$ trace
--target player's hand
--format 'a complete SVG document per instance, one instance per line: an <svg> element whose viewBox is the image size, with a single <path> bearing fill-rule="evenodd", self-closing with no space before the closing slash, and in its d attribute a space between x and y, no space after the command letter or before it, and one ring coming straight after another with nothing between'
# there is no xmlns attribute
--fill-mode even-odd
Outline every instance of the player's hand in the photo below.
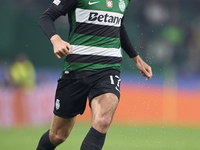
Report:
<svg viewBox="0 0 200 150"><path fill-rule="evenodd" d="M50 40L51 41L53 45L54 53L59 60L60 58L68 55L71 53L73 53L71 45L69 43L62 40L59 35L55 34L57 35L53 35Z"/></svg>
<svg viewBox="0 0 200 150"><path fill-rule="evenodd" d="M134 62L135 61L137 69L138 68L139 69L142 76L147 77L146 80L146 81L150 79L151 79L152 75L152 71L151 67L142 60L139 55L133 58Z"/></svg>

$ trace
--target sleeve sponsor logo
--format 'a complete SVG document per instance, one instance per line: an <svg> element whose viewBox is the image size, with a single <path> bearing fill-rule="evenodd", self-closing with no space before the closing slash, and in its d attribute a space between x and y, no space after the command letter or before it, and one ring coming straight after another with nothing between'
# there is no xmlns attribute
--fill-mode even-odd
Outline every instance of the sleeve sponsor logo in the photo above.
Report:
<svg viewBox="0 0 200 150"><path fill-rule="evenodd" d="M53 3L58 6L61 2L60 0L54 0Z"/></svg>

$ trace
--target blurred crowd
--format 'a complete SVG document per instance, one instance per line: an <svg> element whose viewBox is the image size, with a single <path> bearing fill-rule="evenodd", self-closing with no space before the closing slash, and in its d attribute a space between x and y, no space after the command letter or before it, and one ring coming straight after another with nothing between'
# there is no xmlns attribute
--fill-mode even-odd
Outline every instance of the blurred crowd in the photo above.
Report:
<svg viewBox="0 0 200 150"><path fill-rule="evenodd" d="M143 33L148 33L144 37L146 38L142 38L137 42L146 43L145 51L148 55L149 52L151 59L153 56L152 62L158 66L167 67L169 66L174 67L177 72L183 75L198 75L200 72L200 58L199 60L200 52L200 0L176 0L172 1L162 0L144 0L141 5L141 10L138 18L140 18L139 23L141 25L147 29Z"/></svg>
<svg viewBox="0 0 200 150"><path fill-rule="evenodd" d="M17 55L16 57L9 67L9 68L6 69L5 76L4 84L7 86L12 86L18 88L27 89L34 88L36 81L36 74L35 69L32 63L26 55L22 53L22 54Z"/></svg>

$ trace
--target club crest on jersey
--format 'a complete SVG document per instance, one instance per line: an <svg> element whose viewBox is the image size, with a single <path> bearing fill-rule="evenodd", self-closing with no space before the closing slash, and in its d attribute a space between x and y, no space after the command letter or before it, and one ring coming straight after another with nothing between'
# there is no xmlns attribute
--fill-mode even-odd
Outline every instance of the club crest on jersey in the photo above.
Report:
<svg viewBox="0 0 200 150"><path fill-rule="evenodd" d="M126 7L124 0L119 0L119 9L122 11L120 12L124 12Z"/></svg>
<svg viewBox="0 0 200 150"><path fill-rule="evenodd" d="M53 3L58 6L61 2L60 0L54 0Z"/></svg>
<svg viewBox="0 0 200 150"><path fill-rule="evenodd" d="M107 2L106 3L108 8L112 8L113 6L113 2L109 0L107 0Z"/></svg>

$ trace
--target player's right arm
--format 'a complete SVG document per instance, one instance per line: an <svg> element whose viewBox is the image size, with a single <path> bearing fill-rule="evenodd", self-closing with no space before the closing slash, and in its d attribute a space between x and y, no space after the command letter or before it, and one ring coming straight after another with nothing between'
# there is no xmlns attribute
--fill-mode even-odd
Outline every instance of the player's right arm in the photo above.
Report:
<svg viewBox="0 0 200 150"><path fill-rule="evenodd" d="M74 53L73 52L71 45L67 42L61 39L61 37L57 34L53 35L50 39L51 43L53 44L54 54L55 54L57 58L59 58L69 55L70 53Z"/></svg>
<svg viewBox="0 0 200 150"><path fill-rule="evenodd" d="M54 21L58 18L63 15L66 15L71 8L77 3L77 0L54 0L54 1L49 7L42 15L39 20L39 25L45 34L50 40L53 45L54 50L54 54L55 54L57 58L61 58L61 57L69 55L71 53L73 53L71 45L67 42L63 41L59 35L57 33L55 28Z"/></svg>

